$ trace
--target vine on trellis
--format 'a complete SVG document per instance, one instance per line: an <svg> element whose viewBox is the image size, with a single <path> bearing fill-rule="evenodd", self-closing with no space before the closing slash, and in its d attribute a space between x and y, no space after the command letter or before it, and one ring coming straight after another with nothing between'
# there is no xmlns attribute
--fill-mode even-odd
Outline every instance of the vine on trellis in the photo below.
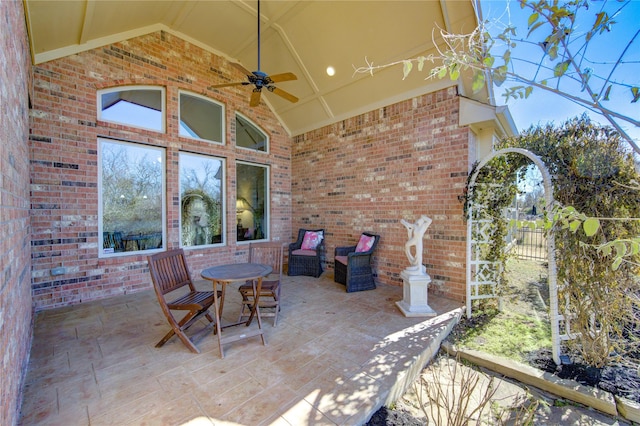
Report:
<svg viewBox="0 0 640 426"><path fill-rule="evenodd" d="M533 127L519 136L508 138L502 142L500 148L515 147L527 149L542 159L553 177L553 195L559 206L545 210L545 229L553 231L558 269L559 298L566 303L567 312L571 312L571 334L577 340L566 343L580 352L586 363L598 367L603 367L622 354L640 346L640 339L637 331L640 327L640 205L637 201L639 176L635 169L633 157L624 147L619 134L610 128L597 126L584 116L568 121L556 129L552 125ZM487 194L477 191L466 190L472 198L468 202L489 202L487 206L496 213L507 204L507 196L515 185L514 175L524 172L527 159L515 156L505 156L499 161L493 161L488 169L487 176L503 184ZM502 227L503 220L498 219L492 235L493 244L487 255L497 261L506 262L506 255L498 253L504 248L506 232Z"/></svg>

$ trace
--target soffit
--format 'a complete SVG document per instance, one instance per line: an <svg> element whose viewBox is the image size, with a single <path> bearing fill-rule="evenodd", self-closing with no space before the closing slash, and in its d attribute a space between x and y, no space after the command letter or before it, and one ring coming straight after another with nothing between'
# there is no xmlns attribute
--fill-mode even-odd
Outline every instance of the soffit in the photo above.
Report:
<svg viewBox="0 0 640 426"><path fill-rule="evenodd" d="M373 77L367 74L354 74L353 66L365 65L365 58L378 65L434 52L433 37L439 35L439 27L454 32L471 32L477 23L473 1L356 0L352 1L261 0L261 70L271 75L286 72L294 72L299 80L277 83L278 87L298 97L300 102L293 104L271 93L264 93L263 98L292 136L395 102L432 91L453 83L445 81L425 81L426 72L413 72L403 81L401 65L376 72ZM165 1L24 0L32 54L36 64L159 30L167 31L243 66L252 71L257 69L257 4L255 0ZM490 99L487 90L472 95L466 82L459 87L463 93L485 103ZM243 91L249 100L250 85L218 90ZM327 66L335 67L336 75L330 78L326 73ZM212 80L211 84L224 83L230 80Z"/></svg>

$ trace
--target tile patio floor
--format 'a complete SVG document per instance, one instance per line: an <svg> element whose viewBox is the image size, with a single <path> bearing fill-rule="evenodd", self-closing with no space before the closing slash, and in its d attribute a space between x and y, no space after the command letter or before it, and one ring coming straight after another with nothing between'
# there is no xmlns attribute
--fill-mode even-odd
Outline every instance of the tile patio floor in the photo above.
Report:
<svg viewBox="0 0 640 426"><path fill-rule="evenodd" d="M331 270L320 277L285 277L282 290L282 307L277 327L273 328L273 318L262 318L267 346L256 337L224 345L225 358L221 360L216 337L207 331L196 343L202 353L193 355L175 336L159 350L153 347L169 329L152 290L38 313L35 318L35 328L22 405L22 425L342 425L362 425L383 403L399 398L451 328L458 303L430 295L429 304L440 316L433 318L405 318L394 304L402 298L402 287L380 285L376 290L348 294L340 284L335 284ZM236 321L240 298L235 286L229 286L225 305L225 320ZM190 335L206 323L202 320L190 329ZM199 282L199 288L210 288L209 282Z"/></svg>

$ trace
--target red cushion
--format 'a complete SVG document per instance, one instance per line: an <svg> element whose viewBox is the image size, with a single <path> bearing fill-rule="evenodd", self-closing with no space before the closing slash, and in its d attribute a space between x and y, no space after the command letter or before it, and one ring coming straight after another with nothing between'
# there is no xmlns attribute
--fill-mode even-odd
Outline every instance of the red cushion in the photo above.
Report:
<svg viewBox="0 0 640 426"><path fill-rule="evenodd" d="M317 254L315 250L305 250L300 249L292 251L292 255L313 256L317 256L315 255Z"/></svg>
<svg viewBox="0 0 640 426"><path fill-rule="evenodd" d="M344 264L342 265L347 265L348 263L348 256L335 256L335 261Z"/></svg>
<svg viewBox="0 0 640 426"><path fill-rule="evenodd" d="M305 232L301 246L301 250L315 250L322 240L323 238L323 231L305 231Z"/></svg>
<svg viewBox="0 0 640 426"><path fill-rule="evenodd" d="M370 250L373 245L375 241L375 237L371 236L372 237L362 234L355 250L357 252L366 252Z"/></svg>

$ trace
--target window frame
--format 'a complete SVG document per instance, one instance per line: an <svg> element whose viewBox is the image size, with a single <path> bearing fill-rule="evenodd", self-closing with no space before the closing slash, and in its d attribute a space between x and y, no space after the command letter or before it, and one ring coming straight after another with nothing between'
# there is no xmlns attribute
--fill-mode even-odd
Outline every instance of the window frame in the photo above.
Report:
<svg viewBox="0 0 640 426"><path fill-rule="evenodd" d="M226 111L225 104L208 97L192 92L184 90L179 90L178 93L178 137L210 143L212 144L225 145L226 141ZM189 135L182 134L180 130L182 120L181 118L182 112L181 97L182 95L194 97L211 103L220 107L221 114L220 118L221 128L221 141L216 141Z"/></svg>
<svg viewBox="0 0 640 426"><path fill-rule="evenodd" d="M103 137L98 137L98 258L109 258L127 256L131 255L150 254L166 250L167 246L167 232L166 225L167 203L166 164L167 152L166 148L146 144ZM102 143L110 143L147 149L161 154L161 199L162 207L161 211L162 245L158 248L146 250L125 251L108 253L104 251L104 222L103 217L104 213L103 190L103 154Z"/></svg>
<svg viewBox="0 0 640 426"><path fill-rule="evenodd" d="M263 238L259 239L255 239L239 240L236 233L236 244L247 244L253 242L263 242L270 241L270 235L271 213L270 205L271 191L270 184L271 166L267 164L261 164L238 160L236 160L236 174L235 178L236 182L235 193L236 191L236 203L241 195L239 192L238 165L257 167L263 168L265 170L264 175L264 186L265 188L263 213L262 222L262 226Z"/></svg>
<svg viewBox="0 0 640 426"><path fill-rule="evenodd" d="M202 154L179 150L178 171L178 183L180 204L179 217L179 246L186 250L190 250L204 248L227 246L226 232L227 226L226 222L227 218L227 213L226 208L228 201L226 198L226 165L227 163L226 158L212 155ZM208 244L196 245L184 245L182 230L183 217L182 212L182 196L183 192L182 183L182 155L193 157L200 157L213 160L217 160L221 162L220 170L222 171L220 178L221 206L221 222L220 226L221 238L221 242Z"/></svg>
<svg viewBox="0 0 640 426"><path fill-rule="evenodd" d="M104 122L150 131L161 133L166 133L166 89L164 86L144 85L132 85L128 86L117 86L104 89L98 90L96 94L97 98L97 119ZM161 117L160 130L151 127L141 126L126 122L121 122L103 118L103 109L102 105L103 95L116 92L127 91L133 91L135 90L150 90L159 91L161 95L160 106L161 107L160 114Z"/></svg>
<svg viewBox="0 0 640 426"><path fill-rule="evenodd" d="M270 136L261 126L257 125L254 121L250 119L245 115L237 111L235 113L235 147L240 149L255 153L269 154L270 150ZM264 135L265 141L265 150L263 151L256 149L242 146L238 145L238 130L237 121L238 117L247 122L253 127L260 133Z"/></svg>

